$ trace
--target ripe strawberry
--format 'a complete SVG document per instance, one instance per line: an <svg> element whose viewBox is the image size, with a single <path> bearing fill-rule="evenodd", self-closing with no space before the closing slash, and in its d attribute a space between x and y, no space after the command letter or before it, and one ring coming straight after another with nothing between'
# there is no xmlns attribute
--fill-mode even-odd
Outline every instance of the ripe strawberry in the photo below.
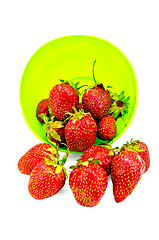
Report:
<svg viewBox="0 0 159 240"><path fill-rule="evenodd" d="M78 113L76 109L74 109L75 113L74 113L69 121L66 125L65 130L65 137L67 145L71 150L76 151L85 151L88 147L92 146L95 142L97 130L97 126L95 121L89 113L84 113L81 109Z"/></svg>
<svg viewBox="0 0 159 240"><path fill-rule="evenodd" d="M93 77L95 84L95 85L90 87L86 89L83 95L82 100L83 107L85 112L90 112L93 118L95 119L99 119L106 115L110 106L111 102L110 94L108 90L105 90L105 89L102 83L98 83L95 78L94 75L94 67L96 60L93 65Z"/></svg>
<svg viewBox="0 0 159 240"><path fill-rule="evenodd" d="M49 144L45 143L39 143L30 149L22 156L18 162L18 167L19 171L23 174L30 175L30 174L36 165L44 159L44 157L48 157L48 151L54 151L55 156L57 153L57 152L56 148L51 148L51 146Z"/></svg>
<svg viewBox="0 0 159 240"><path fill-rule="evenodd" d="M33 198L38 199L42 199L47 198L55 194L61 190L65 183L67 176L66 170L63 166L67 158L67 154L63 157L62 161L57 158L51 156L51 159L46 159L45 157L45 160L38 163L31 173L28 185L28 188L29 192Z"/></svg>
<svg viewBox="0 0 159 240"><path fill-rule="evenodd" d="M117 154L114 158L112 162L111 171L111 176L113 184L113 192L115 200L117 203L122 201L130 195L138 183L141 178L142 175L145 170L145 163L142 159L138 154L137 152L130 150L123 150Z"/></svg>
<svg viewBox="0 0 159 240"><path fill-rule="evenodd" d="M113 139L115 137L117 129L116 126L116 121L113 116L109 115L107 115L103 117L100 121L98 125L98 137L103 140L107 140L109 141Z"/></svg>
<svg viewBox="0 0 159 240"><path fill-rule="evenodd" d="M101 163L102 167L106 170L107 174L107 177L110 173L111 169L111 163L113 159L115 154L111 146L107 145L94 145L90 147L85 151L84 151L80 158L81 163L82 162L85 161L89 159L95 160L99 160Z"/></svg>
<svg viewBox="0 0 159 240"><path fill-rule="evenodd" d="M69 184L77 203L83 206L92 207L98 204L100 201L105 192L108 183L107 176L106 172L100 164L95 162L100 162L98 161L90 161L88 160L86 161L79 164L81 165L69 167L73 169L69 178Z"/></svg>
<svg viewBox="0 0 159 240"><path fill-rule="evenodd" d="M73 113L73 107L77 108L76 107L79 102L79 97L78 93L74 87L73 87L67 82L61 79L62 83L54 86L50 92L49 99L49 105L51 109L54 116L55 116L57 120L61 120L62 121L66 119L67 118L66 111Z"/></svg>
<svg viewBox="0 0 159 240"><path fill-rule="evenodd" d="M44 115L48 117L50 116L48 107L49 101L48 99L44 99L40 101L37 106L36 111L36 116L39 122L44 123L44 121L41 117L40 115Z"/></svg>
<svg viewBox="0 0 159 240"><path fill-rule="evenodd" d="M130 143L126 142L128 143L123 146L123 150L127 149L131 149L137 152L144 161L146 165L144 173L149 169L150 165L150 155L148 147L144 142L141 142L138 140L133 141L131 138Z"/></svg>

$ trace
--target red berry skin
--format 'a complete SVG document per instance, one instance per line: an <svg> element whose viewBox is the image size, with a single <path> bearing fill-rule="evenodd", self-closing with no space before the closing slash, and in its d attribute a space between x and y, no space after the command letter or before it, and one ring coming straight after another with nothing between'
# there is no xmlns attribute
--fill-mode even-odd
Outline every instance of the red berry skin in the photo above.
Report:
<svg viewBox="0 0 159 240"><path fill-rule="evenodd" d="M55 167L46 165L44 161L43 161L36 165L36 166L31 173L28 185L28 190L32 197L38 200L42 199L47 198L55 194L61 190L65 183L65 175L63 169L60 173L56 174L55 172L56 168Z"/></svg>
<svg viewBox="0 0 159 240"><path fill-rule="evenodd" d="M113 184L113 192L115 200L117 203L121 202L129 196L132 192L140 180L143 173L145 169L145 163L139 155L135 151L129 150L124 150L120 152L114 157L114 158L112 162L111 169L111 177Z"/></svg>
<svg viewBox="0 0 159 240"><path fill-rule="evenodd" d="M18 167L19 171L23 174L30 175L30 174L36 165L45 158L49 158L46 150L47 149L51 148L51 146L49 144L45 143L39 143L30 149L22 156L18 162Z"/></svg>
<svg viewBox="0 0 159 240"><path fill-rule="evenodd" d="M36 112L36 116L39 122L44 123L44 120L38 115L44 114L49 117L50 116L48 107L49 101L48 99L44 99L40 101L37 106Z"/></svg>
<svg viewBox="0 0 159 240"><path fill-rule="evenodd" d="M150 155L148 147L144 142L140 142L138 143L139 145L139 150L143 150L142 151L137 153L140 155L140 156L144 161L146 165L144 173L149 169L150 165Z"/></svg>
<svg viewBox="0 0 159 240"><path fill-rule="evenodd" d="M77 203L83 206L90 207L96 206L100 201L105 192L108 183L107 176L106 172L100 164L93 163L89 163L88 168L87 166L83 166L73 169L70 175L69 180L69 184Z"/></svg>
<svg viewBox="0 0 159 240"><path fill-rule="evenodd" d="M109 91L105 90L103 87L97 86L95 87L85 91L83 95L82 100L83 107L85 112L90 112L93 118L95 119L99 119L106 115L107 112L109 108L111 103L111 99L110 96Z"/></svg>
<svg viewBox="0 0 159 240"><path fill-rule="evenodd" d="M146 165L144 173L149 169L150 165L150 155L148 147L144 142L136 141L132 142L130 145L132 148L134 144L134 143L139 146L138 150L143 150L141 151L137 151L137 152L139 155L144 161ZM125 150L125 144L122 149L123 150Z"/></svg>
<svg viewBox="0 0 159 240"><path fill-rule="evenodd" d="M117 129L116 124L116 122L113 116L109 115L107 115L103 117L100 121L98 125L98 137L101 139L107 141L105 140L109 141L113 139L115 137Z"/></svg>
<svg viewBox="0 0 159 240"><path fill-rule="evenodd" d="M73 107L77 108L76 107L79 102L79 96L77 92L73 87L68 84L64 83L58 85L57 86L56 84L50 92L49 99L49 105L52 110L53 114L56 118L57 120L61 120L61 121L65 120L68 116L66 113L65 115L66 111L73 113L74 112Z"/></svg>
<svg viewBox="0 0 159 240"><path fill-rule="evenodd" d="M95 142L97 130L97 125L95 121L92 117L91 115L86 115L79 119L77 119L73 117L70 119L65 128L65 136L66 142L69 148L74 151L85 151L88 147L92 146Z"/></svg>
<svg viewBox="0 0 159 240"><path fill-rule="evenodd" d="M106 170L107 174L107 176L110 175L111 169L111 164L114 157L114 155L110 155L109 152L110 154L110 149L103 147L102 147L98 145L94 145L90 147L85 151L84 151L80 158L81 163L82 162L92 158L92 160L99 160L101 163L102 167Z"/></svg>

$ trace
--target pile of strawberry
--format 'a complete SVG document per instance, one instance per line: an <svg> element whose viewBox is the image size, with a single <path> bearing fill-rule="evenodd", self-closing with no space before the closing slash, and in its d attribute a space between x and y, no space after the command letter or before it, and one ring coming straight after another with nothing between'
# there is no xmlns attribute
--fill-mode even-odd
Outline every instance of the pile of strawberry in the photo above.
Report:
<svg viewBox="0 0 159 240"><path fill-rule="evenodd" d="M90 86L84 85L79 87L79 82L60 80L61 82L53 87L50 92L48 99L44 99L39 102L36 111L36 116L39 122L44 123L44 127L45 133L49 142L51 143L55 142L59 144L66 144L71 150L76 151L84 151L95 143L96 137L103 140L108 142L114 138L116 134L117 130L116 121L120 117L124 120L124 116L128 111L129 101L129 97L125 98L125 92L123 91L119 94L115 94L110 91L110 85L105 89L102 83L97 82L94 75L94 66L96 61L94 61L93 68L93 73L94 85ZM83 87L87 88L82 92L79 91Z"/></svg>
<svg viewBox="0 0 159 240"><path fill-rule="evenodd" d="M44 99L39 102L36 111L36 117L44 126L44 131L50 144L46 143L40 143L33 147L25 154L21 157L18 163L18 168L21 173L30 175L28 187L29 192L34 199L43 199L52 196L62 189L68 177L67 171L64 166L66 162L69 153L69 149L83 152L76 165L70 166L71 172L69 176L69 184L75 198L80 205L92 207L98 204L105 192L108 184L108 176L110 175L112 180L114 197L116 202L121 202L130 195L140 180L142 176L148 169L150 165L150 157L148 148L145 143L138 141L131 141L126 143L120 148L113 148L104 142L99 145L94 145L97 137L108 142L115 137L117 129L116 122L119 117L123 118L128 111L129 103L129 97L125 98L125 94L123 90L120 94L112 94L107 86L106 90L102 83L97 82L94 75L94 69L95 61L93 65L93 78L95 83L93 86L87 87L81 96L79 89L87 85L78 87L79 82L75 83L62 80L60 84L55 85L50 92L48 99ZM59 154L59 144L67 147L66 156L65 154L61 160Z"/></svg>
<svg viewBox="0 0 159 240"><path fill-rule="evenodd" d="M69 185L77 202L78 203L83 206L92 207L99 203L106 190L108 183L108 176L110 175L112 180L114 197L116 202L121 202L130 195L140 180L143 174L149 169L150 163L150 156L148 148L145 143L138 141L131 141L123 145L120 149L118 148L113 149L111 146L104 143L100 145L93 145L83 152L79 160L77 158L77 164L69 167L72 171L69 175ZM34 199L43 199L54 195L62 189L68 176L66 169L64 165L66 162L69 152L69 148L67 148L66 156L65 154L62 159L59 159L58 144L50 145L46 143L40 143L33 147L25 154L21 157L18 163L18 168L21 173L24 174L30 175L28 187L29 192Z"/></svg>

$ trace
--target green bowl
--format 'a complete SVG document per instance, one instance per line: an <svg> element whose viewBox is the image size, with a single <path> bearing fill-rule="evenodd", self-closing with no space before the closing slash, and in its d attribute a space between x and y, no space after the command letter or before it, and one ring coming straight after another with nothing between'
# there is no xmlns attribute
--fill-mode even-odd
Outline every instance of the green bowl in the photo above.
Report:
<svg viewBox="0 0 159 240"><path fill-rule="evenodd" d="M22 112L27 123L32 132L43 142L48 142L41 123L36 119L36 108L38 103L43 99L49 97L49 93L53 86L59 83L59 78L61 79L70 80L75 79L80 82L81 85L86 84L93 85L92 66L95 59L96 59L95 72L95 79L107 86L112 86L114 92L119 93L124 90L126 97L130 95L129 108L128 114L125 115L124 119L127 124L125 127L124 121L120 119L117 122L117 133L114 139L108 143L111 143L115 141L125 132L133 118L137 106L138 90L136 77L133 69L127 57L116 47L110 43L102 39L96 37L81 35L75 35L71 36L68 36L56 39L47 43L36 51L27 64L23 73L20 86L20 101ZM104 141L97 138L95 144L99 144ZM66 147L60 147L60 151L66 151ZM70 153L80 153L71 150Z"/></svg>

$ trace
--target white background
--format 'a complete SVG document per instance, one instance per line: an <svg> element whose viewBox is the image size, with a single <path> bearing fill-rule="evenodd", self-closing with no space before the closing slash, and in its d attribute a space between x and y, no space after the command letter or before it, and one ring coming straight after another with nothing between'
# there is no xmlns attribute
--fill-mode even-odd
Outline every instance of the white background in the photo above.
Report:
<svg viewBox="0 0 159 240"><path fill-rule="evenodd" d="M29 1L6 1L0 4L0 91L0 134L1 138L0 173L0 213L1 223L0 238L4 240L13 239L31 239L83 239L142 239L147 238L159 239L158 224L159 207L158 178L159 159L158 154L158 136L159 132L158 121L158 106L159 58L158 35L159 29L158 25L159 19L157 1L136 0L130 1L92 1L87 0L73 1L53 1ZM137 77L139 90L139 97L137 111L131 124L125 133L112 146L121 145L132 138L144 141L149 147L151 158L151 166L148 172L144 174L141 180L132 194L124 201L117 204L113 198L111 179L109 179L108 187L104 196L101 201L96 207L90 208L83 207L77 204L68 186L68 181L61 192L45 200L35 200L29 194L27 188L29 176L22 175L18 172L17 165L19 158L31 147L40 142L27 126L21 112L19 101L19 87L22 74L26 64L35 51L45 43L58 37L76 34L82 34L100 37L116 45L129 59L135 71ZM79 155L71 155L66 165L70 166Z"/></svg>

